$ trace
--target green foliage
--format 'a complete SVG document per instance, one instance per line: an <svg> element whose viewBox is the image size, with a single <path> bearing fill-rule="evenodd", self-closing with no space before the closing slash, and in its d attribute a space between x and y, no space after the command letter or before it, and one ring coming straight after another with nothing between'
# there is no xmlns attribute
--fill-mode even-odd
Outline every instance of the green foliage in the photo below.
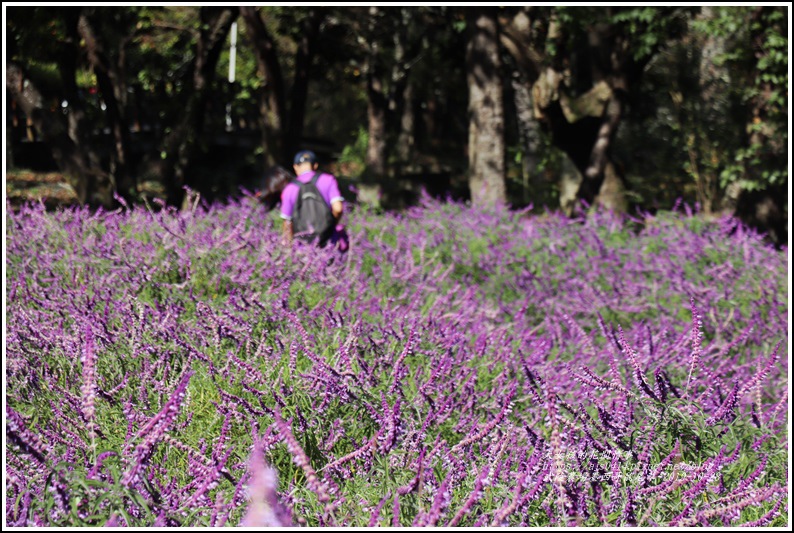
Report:
<svg viewBox="0 0 794 533"><path fill-rule="evenodd" d="M737 151L720 172L720 182L723 187L735 182L744 190L755 191L785 184L788 179L788 48L786 8L774 7L728 7L714 8L714 16L697 21L692 26L704 35L715 35L726 39L726 48L715 58L716 64L726 66L735 82L730 87L745 106L744 123L740 127L748 140Z"/></svg>
<svg viewBox="0 0 794 533"><path fill-rule="evenodd" d="M338 164L347 166L351 170L347 173L353 177L359 177L366 167L366 158L368 142L368 133L365 127L359 127L355 133L353 142L344 146L338 159Z"/></svg>

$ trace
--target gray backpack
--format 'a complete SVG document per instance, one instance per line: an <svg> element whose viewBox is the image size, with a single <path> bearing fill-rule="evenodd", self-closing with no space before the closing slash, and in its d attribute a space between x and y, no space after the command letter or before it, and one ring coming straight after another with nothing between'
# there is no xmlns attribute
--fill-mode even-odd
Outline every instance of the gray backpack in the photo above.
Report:
<svg viewBox="0 0 794 533"><path fill-rule="evenodd" d="M294 237L307 241L317 241L320 246L324 246L332 233L334 225L334 219L330 207L325 201L316 184L320 174L316 171L310 182L304 183L296 179L293 183L299 187L299 191L292 220Z"/></svg>

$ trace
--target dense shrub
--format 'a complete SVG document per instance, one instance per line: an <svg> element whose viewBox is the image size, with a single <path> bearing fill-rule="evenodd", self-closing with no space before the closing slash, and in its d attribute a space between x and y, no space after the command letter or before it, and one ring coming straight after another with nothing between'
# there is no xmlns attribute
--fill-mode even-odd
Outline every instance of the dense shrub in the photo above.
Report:
<svg viewBox="0 0 794 533"><path fill-rule="evenodd" d="M625 219L601 212L579 220L506 211L486 212L458 204L429 201L402 214L348 214L350 252L280 247L277 219L247 199L181 211L137 207L110 212L69 209L49 212L34 204L7 213L6 315L6 520L9 525L64 526L105 525L174 525L193 526L302 524L314 526L785 525L787 500L788 326L787 258L733 220L708 221L685 210Z"/></svg>

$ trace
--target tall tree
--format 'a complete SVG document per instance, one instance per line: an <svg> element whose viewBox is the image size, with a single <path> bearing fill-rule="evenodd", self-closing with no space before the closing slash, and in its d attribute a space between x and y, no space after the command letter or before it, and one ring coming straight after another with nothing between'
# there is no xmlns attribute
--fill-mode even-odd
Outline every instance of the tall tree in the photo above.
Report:
<svg viewBox="0 0 794 533"><path fill-rule="evenodd" d="M240 8L242 17L246 25L258 67L258 74L264 80L259 96L260 123L262 130L262 136L264 159L265 166L270 166L285 160L287 156L285 148L285 125L288 119L287 114L284 80L280 59L280 52L276 40L268 30L257 7L245 6Z"/></svg>
<svg viewBox="0 0 794 533"><path fill-rule="evenodd" d="M130 129L125 110L127 100L126 47L134 36L134 25L130 19L135 15L129 10L87 7L81 11L77 24L77 29L86 49L88 60L96 77L104 107L107 120L113 139L113 152L111 174L114 178L117 191L124 197L130 199L135 195L136 179L130 167ZM104 29L103 35L98 31Z"/></svg>
<svg viewBox="0 0 794 533"><path fill-rule="evenodd" d="M327 8L319 7L312 7L300 21L298 27L300 34L296 36L297 50L295 60L295 69L294 78L291 89L292 98L289 113L289 120L286 141L286 148L290 156L298 150L303 136L309 85L312 73L312 68L317 52L318 40L323 22L326 16Z"/></svg>
<svg viewBox="0 0 794 533"><path fill-rule="evenodd" d="M78 88L77 77L82 65L77 26L82 9L72 7L55 10L45 7L11 7L8 12L8 60L6 66L6 86L10 94L23 110L50 149L59 168L75 191L78 201L83 204L110 206L114 204L113 195L116 188L112 174L102 167L97 147L90 137L88 111Z"/></svg>
<svg viewBox="0 0 794 533"><path fill-rule="evenodd" d="M32 122L52 151L53 156L67 181L74 189L78 200L81 204L102 205L107 207L113 204L112 195L114 188L109 175L92 164L84 151L80 150L80 146L70 137L63 121L53 114L52 106L48 105L47 100L21 65L12 60L6 64L6 86L24 111L32 120Z"/></svg>
<svg viewBox="0 0 794 533"><path fill-rule="evenodd" d="M200 24L195 36L195 54L192 59L192 67L187 71L178 100L181 117L164 140L163 156L160 167L162 179L167 188L169 203L179 203L184 195L183 186L192 184L188 172L198 151L203 134L207 104L209 100L220 53L232 24L238 15L238 7L201 7L199 14Z"/></svg>
<svg viewBox="0 0 794 533"><path fill-rule="evenodd" d="M469 95L469 140L468 144L469 164L469 181L472 203L476 205L492 206L506 203L505 176L504 113L502 76L500 71L499 42L496 14L496 8L489 7L467 9L467 23L470 33L470 38L467 50L467 76Z"/></svg>
<svg viewBox="0 0 794 533"><path fill-rule="evenodd" d="M789 54L787 9L782 6L734 6L714 8L712 16L699 21L696 27L708 38L715 36L725 41L720 53L715 54L714 61L727 71L732 82L726 90L742 103L734 114L741 122L729 132L734 132L736 148L733 159L723 163L720 175L720 185L726 192L726 206L746 222L767 232L778 245L788 242L787 224L788 212L787 196L789 151L788 144L788 67Z"/></svg>
<svg viewBox="0 0 794 533"><path fill-rule="evenodd" d="M283 8L258 8L245 6L241 8L241 15L246 24L260 75L264 81L259 97L265 159L265 165L287 164L298 149L303 135L309 84L312 76L312 67L317 51L323 22L327 14L327 8L313 7L307 10L298 10ZM281 33L292 40L295 51L292 57L279 46L277 37L267 27L265 16L271 16L279 21ZM291 81L287 80L287 62L293 67Z"/></svg>
<svg viewBox="0 0 794 533"><path fill-rule="evenodd" d="M375 37L375 32L380 30L383 26L382 20L386 16L379 7L373 6L369 8L366 73L366 80L368 100L368 122L367 126L368 136L368 144L365 164L368 172L377 179L385 176L387 161L387 123L388 102L384 81L385 69L383 63L381 45L379 39Z"/></svg>
<svg viewBox="0 0 794 533"><path fill-rule="evenodd" d="M525 78L533 82L533 103L535 114L549 132L555 145L567 154L582 174L583 178L577 195L580 199L618 210L626 210L624 175L612 156L612 146L619 127L626 115L631 99L646 66L666 42L681 32L689 10L681 8L631 7L566 7L548 8L524 7L503 10L500 18L502 43L507 51L513 55Z"/></svg>
<svg viewBox="0 0 794 533"><path fill-rule="evenodd" d="M415 145L415 134L414 91L415 77L411 75L411 66L419 57L422 40L415 34L411 35L412 19L411 9L407 8L400 8L397 17L398 26L394 34L395 61L392 70L391 80L393 88L389 102L389 110L397 116L397 138L395 144L395 156L399 165L404 166L410 164L414 153ZM414 21L419 17L413 17Z"/></svg>

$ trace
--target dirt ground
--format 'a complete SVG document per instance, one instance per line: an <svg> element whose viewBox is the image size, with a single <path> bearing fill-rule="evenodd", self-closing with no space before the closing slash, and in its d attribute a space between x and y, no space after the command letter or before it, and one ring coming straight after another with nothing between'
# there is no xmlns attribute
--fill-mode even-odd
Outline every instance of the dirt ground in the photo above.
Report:
<svg viewBox="0 0 794 533"><path fill-rule="evenodd" d="M49 208L72 205L78 201L74 190L66 181L61 173L55 172L35 172L27 170L13 170L5 173L5 187L7 203L13 208L18 206L28 201L37 202L42 201Z"/></svg>

